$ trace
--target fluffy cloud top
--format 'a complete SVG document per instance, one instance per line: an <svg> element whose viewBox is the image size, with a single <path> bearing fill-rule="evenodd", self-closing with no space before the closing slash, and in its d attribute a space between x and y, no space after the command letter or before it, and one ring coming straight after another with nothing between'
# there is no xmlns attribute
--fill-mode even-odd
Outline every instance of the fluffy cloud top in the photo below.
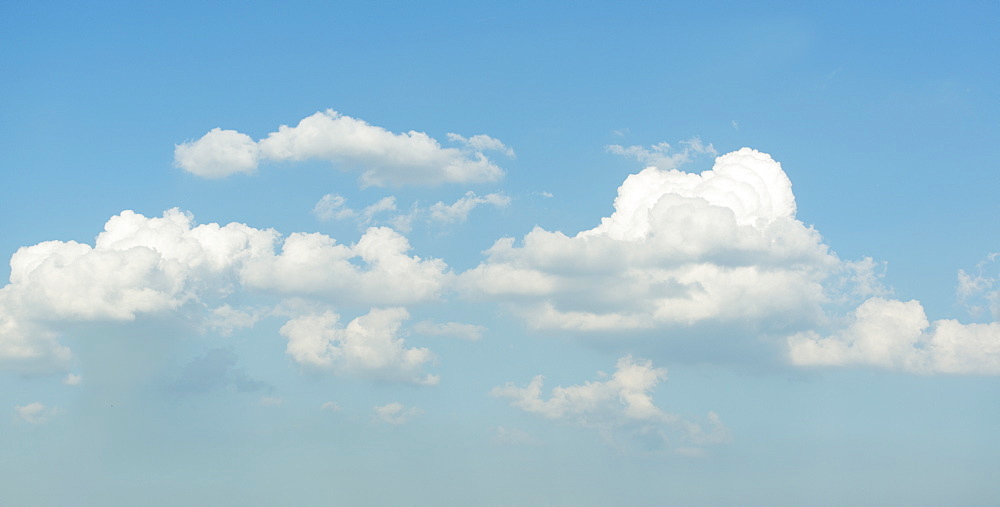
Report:
<svg viewBox="0 0 1000 507"><path fill-rule="evenodd" d="M487 252L487 260L462 276L467 289L473 294L512 301L532 327L580 330L612 330L694 324L706 321L751 321L766 326L782 327L795 320L809 322L817 320L826 297L822 282L842 267L838 259L827 250L818 233L795 219L796 205L789 180L778 163L765 153L745 148L718 158L712 170L697 174L651 167L628 177L618 191L614 212L596 227L571 236L535 227L517 247L512 238L501 239Z"/></svg>
<svg viewBox="0 0 1000 507"><path fill-rule="evenodd" d="M192 216L173 208L156 219L127 211L111 218L92 246L75 242L50 241L22 248L12 256L10 283L0 290L0 362L13 369L40 370L65 368L71 352L57 342L51 323L75 321L128 321L144 314L213 308L207 315L207 327L225 333L254 324L261 316L218 303L241 289L279 296L313 296L350 305L397 305L437 299L448 276L443 261L408 256L409 244L405 237L387 228L371 228L354 245L341 245L326 235L293 233L282 241L277 231L256 229L240 223L194 225Z"/></svg>
<svg viewBox="0 0 1000 507"><path fill-rule="evenodd" d="M477 135L467 139L456 134L449 134L449 139L460 144L460 148L441 147L440 143L423 132L394 133L361 120L327 110L302 119L296 127L283 126L256 143L247 135L231 130L213 129L198 140L183 143L175 147L175 164L188 172L207 178L221 178L232 174L253 172L261 161L289 161L326 160L345 170L361 171L360 182L364 186L434 185L444 183L496 181L503 176L503 170L486 157L485 152L492 151L513 155L512 151L500 141L485 135Z"/></svg>
<svg viewBox="0 0 1000 507"><path fill-rule="evenodd" d="M404 308L372 309L368 314L354 319L345 327L338 326L339 315L330 311L319 314L309 314L291 319L279 331L288 341L286 352L298 363L315 368L328 369L338 374L364 377L378 380L407 382L424 385L436 385L440 379L436 376L423 374L423 367L435 359L430 351L424 348L406 348L403 339L398 337L399 330L403 321L410 316Z"/></svg>
<svg viewBox="0 0 1000 507"><path fill-rule="evenodd" d="M708 414L712 429L706 430L700 425L664 411L655 405L651 393L657 385L666 380L667 372L664 368L654 368L651 362L626 356L618 360L615 371L606 381L590 381L580 385L553 388L547 400L542 397L543 376L536 376L526 387L518 387L511 383L493 389L491 393L495 397L508 398L513 406L549 419L566 421L574 424L606 430L623 427L628 427L645 432L660 426L679 429L687 439L697 444L720 443L729 439L728 432L714 413Z"/></svg>

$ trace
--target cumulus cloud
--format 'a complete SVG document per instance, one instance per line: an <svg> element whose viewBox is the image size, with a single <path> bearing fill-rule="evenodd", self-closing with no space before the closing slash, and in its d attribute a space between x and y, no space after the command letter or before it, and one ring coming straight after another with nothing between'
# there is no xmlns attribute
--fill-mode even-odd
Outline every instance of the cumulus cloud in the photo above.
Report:
<svg viewBox="0 0 1000 507"><path fill-rule="evenodd" d="M225 334L254 325L263 315L259 310L242 311L223 302L228 296L243 291L285 297L322 297L329 303L364 306L409 304L438 298L450 276L443 261L410 256L408 239L388 228L369 228L354 245L342 245L326 235L294 233L283 239L275 230L256 229L240 223L195 225L193 216L174 208L153 219L128 210L109 219L93 246L73 241L49 241L19 249L11 258L10 283L0 289L0 367L18 371L64 371L72 354L60 343L54 330L79 321L131 321L141 315L177 312L202 312L204 327Z"/></svg>
<svg viewBox="0 0 1000 507"><path fill-rule="evenodd" d="M382 406L377 406L373 407L376 417L383 422L395 425L400 425L408 421L414 417L423 413L420 409L413 407L408 408L397 402L393 402Z"/></svg>
<svg viewBox="0 0 1000 507"><path fill-rule="evenodd" d="M626 427L630 432L643 435L656 434L666 439L668 433L679 433L686 442L700 444L722 443L729 440L729 432L714 413L708 414L709 428L664 411L655 405L652 395L654 388L668 377L666 369L653 367L651 362L627 356L618 360L615 371L612 375L600 374L608 380L586 382L580 385L553 388L547 400L541 396L544 378L540 375L535 377L524 388L508 383L491 391L492 396L509 399L512 406L548 419L562 421L586 427L596 428L605 432Z"/></svg>
<svg viewBox="0 0 1000 507"><path fill-rule="evenodd" d="M373 309L367 314L353 320L344 327L339 326L340 315L330 311L319 314L309 314L291 319L279 331L288 341L286 352L297 362L306 366L329 370L339 375L361 377L384 381L403 382L425 385L436 385L440 379L434 375L424 374L423 368L434 360L433 354L426 348L406 348L404 340L398 336L401 325L410 315L404 308L388 308L384 309Z"/></svg>
<svg viewBox="0 0 1000 507"><path fill-rule="evenodd" d="M454 322L440 323L436 323L429 321L422 321L417 323L413 327L414 331L421 334L433 336L448 336L473 341L480 340L486 329L484 326Z"/></svg>
<svg viewBox="0 0 1000 507"><path fill-rule="evenodd" d="M868 300L856 309L844 328L824 337L812 330L791 336L788 340L790 359L794 364L804 366L866 366L922 374L946 373L959 374L1000 375L1000 322L963 324L951 319L929 322L921 304L915 300L905 302L875 297Z"/></svg>
<svg viewBox="0 0 1000 507"><path fill-rule="evenodd" d="M468 138L455 134L448 134L449 140L458 144L460 148L442 147L439 142L422 132L395 133L328 109L303 119L294 128L284 125L256 143L247 135L231 130L214 129L198 140L183 143L175 147L175 165L198 176L217 178L240 172L253 172L262 161L286 162L291 161L322 160L330 162L340 169L361 171L360 181L363 186L435 185L437 184L496 181L503 176L503 171L484 154L493 150L512 157L513 151L498 140L485 135L478 135Z"/></svg>
<svg viewBox="0 0 1000 507"><path fill-rule="evenodd" d="M205 178L218 179L238 173L252 173L256 170L260 156L257 144L248 135L232 130L225 130L214 128L198 140L184 143L175 147L175 165L191 173Z"/></svg>
<svg viewBox="0 0 1000 507"><path fill-rule="evenodd" d="M746 148L718 157L712 170L697 174L651 167L628 177L618 191L613 213L597 226L572 236L535 227L517 246L513 238L501 238L486 252L487 260L461 276L464 288L472 295L510 301L529 325L534 328L597 331L695 325L702 322L747 322L779 328L818 321L822 313L821 306L828 298L822 282L841 269L841 263L824 245L818 233L795 219L796 205L789 180L778 163L765 154Z"/></svg>
<svg viewBox="0 0 1000 507"><path fill-rule="evenodd" d="M74 386L80 385L82 382L82 376L75 374L70 373L64 378L63 382L65 385Z"/></svg>
<svg viewBox="0 0 1000 507"><path fill-rule="evenodd" d="M34 402L23 406L16 406L14 410L19 419L30 424L41 424L46 422L60 411L56 408L49 408L39 402Z"/></svg>

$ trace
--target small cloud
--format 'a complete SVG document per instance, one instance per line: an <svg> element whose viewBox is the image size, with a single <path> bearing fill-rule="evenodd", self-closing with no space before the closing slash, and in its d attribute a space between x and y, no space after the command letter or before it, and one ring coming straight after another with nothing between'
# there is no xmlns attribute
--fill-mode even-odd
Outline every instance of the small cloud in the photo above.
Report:
<svg viewBox="0 0 1000 507"><path fill-rule="evenodd" d="M624 128L622 129L616 129L612 130L612 134L617 137L624 137L630 133L630 129L628 128Z"/></svg>
<svg viewBox="0 0 1000 507"><path fill-rule="evenodd" d="M377 417L382 421L389 424L398 425L405 423L412 418L422 413L420 409L413 407L408 408L397 402L393 402L382 406L375 406L373 409Z"/></svg>
<svg viewBox="0 0 1000 507"><path fill-rule="evenodd" d="M82 381L82 376L70 373L64 378L63 383L66 385L73 386L80 385Z"/></svg>
<svg viewBox="0 0 1000 507"><path fill-rule="evenodd" d="M553 194L547 191L543 191L538 194L545 198L552 198L553 196Z"/></svg>
<svg viewBox="0 0 1000 507"><path fill-rule="evenodd" d="M23 406L16 406L14 409L17 416L22 420L30 424L41 424L46 422L60 411L56 408L48 408L43 404L39 402L34 402Z"/></svg>
<svg viewBox="0 0 1000 507"><path fill-rule="evenodd" d="M731 123L732 127L736 130L739 130L739 124L736 120L732 120Z"/></svg>
<svg viewBox="0 0 1000 507"><path fill-rule="evenodd" d="M334 412L338 412L343 409L336 403L332 402L325 402L319 407L323 410Z"/></svg>

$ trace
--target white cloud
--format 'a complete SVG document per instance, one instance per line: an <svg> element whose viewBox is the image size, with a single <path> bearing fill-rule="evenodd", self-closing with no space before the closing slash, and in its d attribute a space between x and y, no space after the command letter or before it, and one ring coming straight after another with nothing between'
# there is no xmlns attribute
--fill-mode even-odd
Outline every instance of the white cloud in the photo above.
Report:
<svg viewBox="0 0 1000 507"><path fill-rule="evenodd" d="M308 314L291 319L279 331L288 341L286 352L297 362L306 366L329 370L339 375L361 377L384 381L405 382L424 385L436 385L440 379L434 375L424 374L423 368L434 360L433 354L426 348L406 348L404 340L398 336L402 322L410 316L404 308L373 309L367 314L353 320L344 327L338 326L340 316L330 310L321 314Z"/></svg>
<svg viewBox="0 0 1000 507"><path fill-rule="evenodd" d="M844 328L824 338L813 330L797 334L788 339L789 355L793 364L804 366L866 366L922 374L946 373L955 374L1000 375L1000 323L976 324L962 324L954 320L938 320L930 323L921 304L914 300L907 302L876 297L868 300L857 308Z"/></svg>
<svg viewBox="0 0 1000 507"><path fill-rule="evenodd" d="M182 143L175 148L175 164L187 171L204 177L222 177L238 172L252 172L260 161L289 161L322 160L329 161L341 169L361 171L360 182L364 186L434 185L444 183L482 182L499 180L504 172L483 154L489 151L498 151L512 157L513 152L499 141L483 134L467 138L449 133L449 139L460 144L462 148L445 148L425 133L413 131L398 134L328 109L302 119L296 127L283 126L255 144L249 136L233 131L214 129L198 140Z"/></svg>
<svg viewBox="0 0 1000 507"><path fill-rule="evenodd" d="M746 148L717 158L714 169L697 174L651 167L627 178L618 191L613 213L596 227L571 236L535 227L517 247L511 237L499 240L486 252L487 260L460 277L467 294L510 301L529 325L536 328L598 331L692 325L703 322L750 322L766 327L798 326L819 321L827 296L822 282L842 269L840 261L824 245L818 233L795 219L796 206L790 182L778 163L765 154Z"/></svg>
<svg viewBox="0 0 1000 507"><path fill-rule="evenodd" d="M339 220L356 217L357 212L346 206L346 199L340 195L334 194L326 194L316 203L313 209L313 214L322 221Z"/></svg>
<svg viewBox="0 0 1000 507"><path fill-rule="evenodd" d="M656 434L667 439L667 431L680 433L685 440L700 445L704 444L723 443L729 440L729 432L713 412L708 415L710 429L706 430L703 426L662 410L653 402L652 393L656 386L667 379L667 369L653 367L650 361L633 359L631 355L618 359L615 372L603 381L589 381L584 384L553 388L547 400L542 397L543 376L536 376L526 387L518 387L510 382L491 391L492 396L509 399L512 406L548 419L562 421L586 427L596 428L606 432L623 427L636 434Z"/></svg>
<svg viewBox="0 0 1000 507"><path fill-rule="evenodd" d="M64 371L71 357L69 349L59 344L55 329L76 321L131 321L141 315L197 312L195 320L223 334L254 325L262 316L261 310L244 311L223 303L226 298L241 291L285 297L313 296L348 305L400 305L432 300L440 296L450 276L443 261L408 256L409 244L404 236L386 228L370 228L355 245L346 246L325 235L293 233L282 241L277 231L256 229L240 223L195 225L192 215L173 209L154 219L127 210L109 220L93 246L72 241L49 241L19 249L11 258L10 283L0 289L0 367L18 371ZM274 252L280 242L281 253Z"/></svg>
<svg viewBox="0 0 1000 507"><path fill-rule="evenodd" d="M342 410L342 409L337 403L333 402L326 402L321 405L320 409L333 412L338 412Z"/></svg>
<svg viewBox="0 0 1000 507"><path fill-rule="evenodd" d="M402 305L438 299L448 279L446 263L437 259L423 259L406 255L411 248L407 239L396 231L385 227L374 227L368 229L355 245L340 245L331 237L317 233L293 233L286 238L278 255L271 254L258 256L245 263L241 272L241 278L245 286L288 294L321 296L332 302L351 305Z"/></svg>
<svg viewBox="0 0 1000 507"><path fill-rule="evenodd" d="M511 428L499 426L493 429L494 434L492 442L503 445L537 445L541 442L522 429L518 428Z"/></svg>
<svg viewBox="0 0 1000 507"><path fill-rule="evenodd" d="M47 422L53 416L59 413L58 408L48 408L43 404L39 402L34 402L23 406L16 406L14 410L18 418L30 424L41 424Z"/></svg>
<svg viewBox="0 0 1000 507"><path fill-rule="evenodd" d="M398 425L405 423L414 417L422 413L420 409L413 407L408 408L397 402L393 402L382 406L374 406L373 410L378 418L382 421L389 424Z"/></svg>
<svg viewBox="0 0 1000 507"><path fill-rule="evenodd" d="M479 325L467 324L454 322L440 323L436 323L429 321L423 321L416 323L413 327L414 331L421 334L433 336L446 336L459 338L472 341L480 340L486 328Z"/></svg>
<svg viewBox="0 0 1000 507"><path fill-rule="evenodd" d="M211 179L223 178L236 173L252 173L256 170L260 156L257 144L248 135L232 130L222 130L215 127L198 140L183 143L175 146L175 165L195 175Z"/></svg>
<svg viewBox="0 0 1000 507"><path fill-rule="evenodd" d="M73 386L80 385L82 382L82 378L80 375L69 373L62 382L66 385Z"/></svg>

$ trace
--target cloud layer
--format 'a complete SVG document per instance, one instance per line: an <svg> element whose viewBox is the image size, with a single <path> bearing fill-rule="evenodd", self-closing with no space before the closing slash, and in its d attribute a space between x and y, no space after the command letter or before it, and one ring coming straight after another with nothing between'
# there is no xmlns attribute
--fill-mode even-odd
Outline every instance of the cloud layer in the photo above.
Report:
<svg viewBox="0 0 1000 507"><path fill-rule="evenodd" d="M277 131L256 142L246 134L231 130L213 129L197 140L185 142L175 147L175 164L189 173L208 178L221 178L238 173L253 173L261 162L294 162L310 160L328 161L340 169L361 171L360 180L362 186L434 185L445 183L462 183L496 181L504 175L503 171L484 154L493 150L512 157L513 151L498 140L485 135L478 135L468 138L455 134L448 134L449 140L460 147L442 147L439 142L422 132L394 133L361 120L327 110L302 119L296 127L281 125Z"/></svg>

